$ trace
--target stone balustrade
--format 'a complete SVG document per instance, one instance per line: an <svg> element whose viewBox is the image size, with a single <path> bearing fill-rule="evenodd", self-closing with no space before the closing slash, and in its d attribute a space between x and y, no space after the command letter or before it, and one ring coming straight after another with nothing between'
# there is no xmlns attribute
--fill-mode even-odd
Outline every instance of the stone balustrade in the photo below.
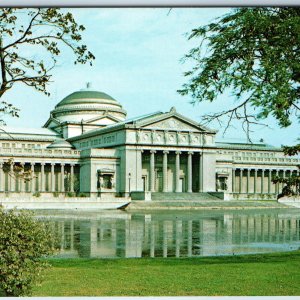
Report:
<svg viewBox="0 0 300 300"><path fill-rule="evenodd" d="M0 155L1 156L14 156L12 157L20 156L49 157L62 157L75 158L79 158L80 154L80 151L76 150L72 150L66 149L68 150L52 149L33 149L13 148L1 148Z"/></svg>

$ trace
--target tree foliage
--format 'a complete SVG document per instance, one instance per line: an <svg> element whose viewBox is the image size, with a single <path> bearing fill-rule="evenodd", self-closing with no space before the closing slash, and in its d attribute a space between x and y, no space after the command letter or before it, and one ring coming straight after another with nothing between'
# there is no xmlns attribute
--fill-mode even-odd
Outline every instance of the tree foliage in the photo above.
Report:
<svg viewBox="0 0 300 300"><path fill-rule="evenodd" d="M64 12L55 8L0 8L0 98L17 83L21 83L33 88L48 95L47 86L51 79L51 72L55 65L64 48L69 48L75 56L75 63L85 64L89 61L90 65L95 57L87 48L87 46L81 43L82 38L81 34L85 29L83 25L77 24L73 16L70 12ZM5 101L1 101L0 106L0 112L9 114L14 116L18 116L18 110L12 104Z"/></svg>
<svg viewBox="0 0 300 300"><path fill-rule="evenodd" d="M299 119L300 107L299 103L300 95L300 10L296 8L267 8L239 8L209 24L193 30L188 39L199 39L200 43L187 54L184 59L194 63L194 67L184 74L189 80L178 92L182 95L191 95L193 103L205 101L214 101L225 92L230 91L235 100L234 106L224 111L203 116L204 121L208 122L216 120L223 122L226 118L226 130L233 120L237 119L242 121L244 130L249 134L250 124L262 124L262 120L270 116L275 117L281 127L288 127L291 123L291 117L295 115Z"/></svg>
<svg viewBox="0 0 300 300"><path fill-rule="evenodd" d="M55 249L55 239L49 228L46 224L40 222L34 218L30 212L13 210L5 211L0 208L0 291L6 296L17 296L30 295L33 284L40 278L41 272L48 264L42 260L42 257L52 254Z"/></svg>
<svg viewBox="0 0 300 300"><path fill-rule="evenodd" d="M14 178L12 179L17 180L21 179L24 183L29 182L35 178L37 177L32 170L33 169L25 169L25 165L19 162L14 162L14 160L15 159L11 158L3 164L2 169L5 173L7 173L9 177Z"/></svg>
<svg viewBox="0 0 300 300"><path fill-rule="evenodd" d="M278 198L285 196L287 196L300 195L300 176L294 176L296 175L289 177L285 178L281 177L278 176L272 179L272 182L275 184L280 183L284 184L282 191L278 196Z"/></svg>

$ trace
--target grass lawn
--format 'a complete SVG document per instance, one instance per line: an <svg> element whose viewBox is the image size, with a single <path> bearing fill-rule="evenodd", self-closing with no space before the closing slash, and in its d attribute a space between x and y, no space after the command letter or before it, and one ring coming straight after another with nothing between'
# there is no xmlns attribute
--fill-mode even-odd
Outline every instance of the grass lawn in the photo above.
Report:
<svg viewBox="0 0 300 300"><path fill-rule="evenodd" d="M289 295L300 295L300 250L295 252L226 257L192 258L176 259L172 258L162 259L158 258L124 259L56 259L50 260L52 267L46 271L42 284L34 288L33 296L179 296L183 295L204 296L211 296L215 295L224 296L246 295L250 296Z"/></svg>

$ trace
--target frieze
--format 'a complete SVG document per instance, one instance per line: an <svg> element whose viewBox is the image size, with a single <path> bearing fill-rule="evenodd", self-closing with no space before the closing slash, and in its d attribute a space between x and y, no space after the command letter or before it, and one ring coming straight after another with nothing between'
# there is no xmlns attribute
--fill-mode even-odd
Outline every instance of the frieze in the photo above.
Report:
<svg viewBox="0 0 300 300"><path fill-rule="evenodd" d="M166 130L162 131L158 130L137 130L135 134L136 136L136 142L142 144L150 143L158 145L187 145L200 146L203 144L203 140L202 135L204 134L198 133L185 132L177 131L170 131ZM213 137L208 137L211 139Z"/></svg>

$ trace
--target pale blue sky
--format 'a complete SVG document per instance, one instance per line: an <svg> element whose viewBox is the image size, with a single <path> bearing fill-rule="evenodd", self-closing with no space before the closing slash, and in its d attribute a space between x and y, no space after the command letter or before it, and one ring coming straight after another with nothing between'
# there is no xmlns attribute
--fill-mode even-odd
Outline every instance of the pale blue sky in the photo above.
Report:
<svg viewBox="0 0 300 300"><path fill-rule="evenodd" d="M182 114L188 116L196 121L200 121L200 115L209 112L217 111L223 108L229 107L230 100L225 96L226 101L219 101L215 103L202 103L195 106L189 105L190 98L181 96L176 92L186 80L183 76L183 72L189 69L188 65L183 65L179 60L195 45L195 41L187 41L185 34L194 28L207 23L229 11L229 8L175 8L170 11L166 8L79 8L70 10L74 15L77 21L85 26L86 30L83 35L84 41L96 57L93 67L73 64L74 57L67 50L62 54L59 64L53 73L52 82L49 87L50 97L45 96L28 87L16 86L13 90L6 94L5 99L21 109L20 119L6 118L7 124L11 126L32 127L40 127L46 122L50 112L59 101L69 94L84 87L87 81L92 82L93 88L107 93L119 101L128 112L128 118L160 110L167 111L173 106ZM279 129L273 120L267 121L274 129L259 129L251 136L255 139L264 138L266 142L274 145L293 144L298 136L298 127L296 123L287 129ZM238 125L228 131L226 137L231 138L246 138ZM213 124L209 127L218 129L217 124Z"/></svg>

